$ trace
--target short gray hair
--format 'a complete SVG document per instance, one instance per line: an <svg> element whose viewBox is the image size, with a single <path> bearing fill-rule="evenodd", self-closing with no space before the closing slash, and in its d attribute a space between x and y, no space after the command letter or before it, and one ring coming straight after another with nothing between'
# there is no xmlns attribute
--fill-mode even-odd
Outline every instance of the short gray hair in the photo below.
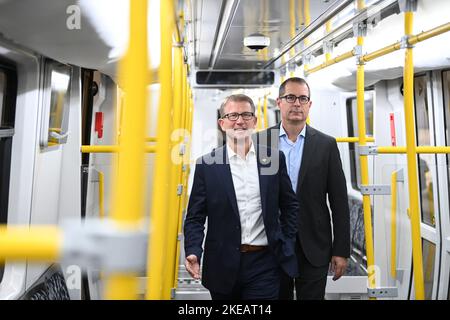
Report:
<svg viewBox="0 0 450 320"><path fill-rule="evenodd" d="M233 102L247 102L250 104L252 113L255 113L256 108L254 103L252 99L248 96L244 94L234 94L225 98L221 105L219 111L221 119L225 114L225 106L226 106L228 102L232 101Z"/></svg>

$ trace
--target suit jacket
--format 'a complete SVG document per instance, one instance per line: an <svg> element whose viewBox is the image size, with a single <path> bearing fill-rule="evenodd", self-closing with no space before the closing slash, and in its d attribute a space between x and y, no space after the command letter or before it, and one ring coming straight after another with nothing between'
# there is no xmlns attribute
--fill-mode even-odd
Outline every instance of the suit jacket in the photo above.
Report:
<svg viewBox="0 0 450 320"><path fill-rule="evenodd" d="M205 222L208 217L208 225L204 248L202 276L202 284L210 290L221 293L229 293L236 281L240 263L241 228L238 207L225 145L205 155L197 160L193 184L189 200L188 209L184 225L185 247L185 255L195 254L200 262L203 254L202 244L204 239ZM296 277L298 270L295 252L295 239L297 231L297 219L299 208L297 200L288 176L283 153L279 151L274 152L263 146L255 146L259 179L262 213L269 249L287 274Z"/></svg>
<svg viewBox="0 0 450 320"><path fill-rule="evenodd" d="M298 220L298 239L309 262L316 266L323 266L329 263L332 256L350 257L350 224L348 199L345 176L343 172L339 152L335 138L327 135L307 125L301 165L298 180L296 194L300 204L300 208ZM257 143L278 149L280 124L258 133L254 137ZM331 210L331 216L327 203L327 194ZM331 230L333 227L333 235Z"/></svg>

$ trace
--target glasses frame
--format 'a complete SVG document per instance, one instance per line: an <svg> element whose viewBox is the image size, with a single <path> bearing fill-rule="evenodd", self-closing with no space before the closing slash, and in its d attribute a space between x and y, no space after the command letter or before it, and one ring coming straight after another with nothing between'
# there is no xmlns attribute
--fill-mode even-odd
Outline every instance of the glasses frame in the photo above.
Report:
<svg viewBox="0 0 450 320"><path fill-rule="evenodd" d="M298 99L300 104L305 105L309 103L310 101L310 97L305 95L296 96L293 94L288 94L278 98L283 99L283 98L289 103L295 103L297 100ZM295 100L291 101L293 102L288 101L288 97L295 97ZM302 102L301 99L303 98L307 98L307 100L306 102Z"/></svg>
<svg viewBox="0 0 450 320"><path fill-rule="evenodd" d="M252 112L246 111L248 112L244 112L240 113L234 112L226 114L222 117L222 119L226 118L230 121L236 121L240 118L238 117L242 117L243 120L246 121L252 120L255 116L256 115ZM229 119L230 115L236 115L237 113L237 117L235 120ZM244 114L251 114L251 118L250 116L247 120L244 116Z"/></svg>

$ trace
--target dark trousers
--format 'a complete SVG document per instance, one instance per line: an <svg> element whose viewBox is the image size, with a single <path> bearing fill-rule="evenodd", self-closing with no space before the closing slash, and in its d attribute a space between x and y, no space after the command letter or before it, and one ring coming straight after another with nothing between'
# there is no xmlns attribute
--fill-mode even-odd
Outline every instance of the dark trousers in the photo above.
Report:
<svg viewBox="0 0 450 320"><path fill-rule="evenodd" d="M306 257L300 244L297 241L296 250L299 268L299 277L295 278L291 278L283 272L281 278L279 300L294 300L294 287L295 285L296 299L299 300L323 300L325 295L325 290L329 265L321 266L318 267L311 264Z"/></svg>
<svg viewBox="0 0 450 320"><path fill-rule="evenodd" d="M279 289L281 278L281 270L272 253L267 249L263 251L241 253L241 258L239 271L237 281L229 294L224 294L210 291L213 300L274 300L278 299L279 293ZM218 274L217 277L226 277L227 275Z"/></svg>

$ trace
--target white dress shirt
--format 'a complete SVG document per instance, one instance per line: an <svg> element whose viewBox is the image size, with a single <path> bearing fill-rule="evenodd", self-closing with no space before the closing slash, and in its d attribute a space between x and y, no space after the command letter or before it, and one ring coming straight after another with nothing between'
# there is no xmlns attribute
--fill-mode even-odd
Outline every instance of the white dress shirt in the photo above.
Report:
<svg viewBox="0 0 450 320"><path fill-rule="evenodd" d="M249 151L244 159L237 154L227 145L227 153L239 212L241 227L241 244L260 245L269 245L265 231L262 212L258 168L255 149L252 143Z"/></svg>

